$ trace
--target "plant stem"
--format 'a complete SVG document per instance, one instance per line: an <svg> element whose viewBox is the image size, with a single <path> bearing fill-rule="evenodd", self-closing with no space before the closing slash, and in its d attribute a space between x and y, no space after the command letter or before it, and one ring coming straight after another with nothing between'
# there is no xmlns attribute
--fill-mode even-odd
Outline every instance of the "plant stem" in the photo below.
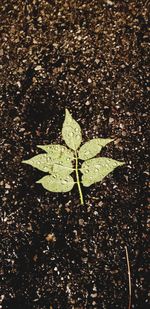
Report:
<svg viewBox="0 0 150 309"><path fill-rule="evenodd" d="M78 187L80 198L81 205L84 205L83 195L82 192L79 178L78 165L78 156L76 150L75 153L75 159L76 163L75 167L76 177Z"/></svg>
<svg viewBox="0 0 150 309"><path fill-rule="evenodd" d="M128 272L128 283L129 297L128 309L131 309L131 299L132 295L131 284L131 276L130 265L128 251L127 246L125 246L126 257Z"/></svg>

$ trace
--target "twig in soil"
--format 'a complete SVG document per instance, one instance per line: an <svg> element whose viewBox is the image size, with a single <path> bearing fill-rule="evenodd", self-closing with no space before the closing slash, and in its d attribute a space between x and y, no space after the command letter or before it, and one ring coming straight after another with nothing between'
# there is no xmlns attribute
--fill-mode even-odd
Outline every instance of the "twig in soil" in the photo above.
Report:
<svg viewBox="0 0 150 309"><path fill-rule="evenodd" d="M126 258L127 265L128 271L128 283L129 297L128 309L131 309L131 300L132 296L131 281L131 276L130 265L128 251L127 246L125 246Z"/></svg>

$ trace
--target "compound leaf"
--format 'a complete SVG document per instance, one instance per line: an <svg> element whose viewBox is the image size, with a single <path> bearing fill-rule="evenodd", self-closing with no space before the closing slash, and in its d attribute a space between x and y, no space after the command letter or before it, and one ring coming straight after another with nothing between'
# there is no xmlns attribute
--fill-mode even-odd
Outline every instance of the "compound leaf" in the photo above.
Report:
<svg viewBox="0 0 150 309"><path fill-rule="evenodd" d="M66 114L65 119L63 124L62 133L63 138L68 147L74 150L74 151L78 149L81 143L82 139L81 129L79 125L72 117L67 108L66 110Z"/></svg>
<svg viewBox="0 0 150 309"><path fill-rule="evenodd" d="M97 182L102 181L104 177L105 177L116 168L116 167L121 166L125 163L123 162L117 161L110 158L102 157L98 158L96 158L88 160L84 162L83 163L81 167L82 177L82 181L83 185L87 187Z"/></svg>
<svg viewBox="0 0 150 309"><path fill-rule="evenodd" d="M47 190L53 192L66 192L71 191L75 183L73 179L70 175L65 178L62 177L58 175L50 175L46 176L37 181L37 183L43 184L41 185Z"/></svg>
<svg viewBox="0 0 150 309"><path fill-rule="evenodd" d="M113 141L113 139L107 138L106 139L102 138L96 138L87 142L83 145L80 148L78 153L79 159L84 160L86 160L94 157L101 151L102 147L106 146L109 143Z"/></svg>

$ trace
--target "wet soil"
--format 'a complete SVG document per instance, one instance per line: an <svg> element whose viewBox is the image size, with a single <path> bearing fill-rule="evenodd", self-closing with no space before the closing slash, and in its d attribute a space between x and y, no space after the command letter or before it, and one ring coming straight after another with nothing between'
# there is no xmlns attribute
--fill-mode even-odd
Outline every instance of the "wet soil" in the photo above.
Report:
<svg viewBox="0 0 150 309"><path fill-rule="evenodd" d="M0 51L2 62L1 68L2 100L2 199L1 230L2 234L1 287L1 309L95 309L128 308L128 277L125 250L127 245L129 255L132 285L132 308L144 309L148 307L148 290L147 286L148 268L147 212L148 200L148 58L148 1L140 0L123 1L95 0L40 0L13 1L3 0L1 14L2 45ZM115 159L125 161L125 165L117 169L102 182L84 189L85 206L80 206L78 192L75 186L71 193L61 194L50 193L34 182L44 175L35 169L21 164L21 161L39 153L35 145L58 143L64 144L61 138L61 132L65 108L69 109L75 119L80 123L83 133L83 142L94 137L108 137L115 138L115 142L104 148L101 154Z"/></svg>

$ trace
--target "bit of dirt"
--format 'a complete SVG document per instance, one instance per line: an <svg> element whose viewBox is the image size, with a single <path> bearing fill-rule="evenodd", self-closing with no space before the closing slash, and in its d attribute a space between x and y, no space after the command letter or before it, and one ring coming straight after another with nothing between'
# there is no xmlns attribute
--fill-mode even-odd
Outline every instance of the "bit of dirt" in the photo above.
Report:
<svg viewBox="0 0 150 309"><path fill-rule="evenodd" d="M148 1L140 0L111 0L37 0L15 1L3 0L1 14L2 43L0 51L3 66L1 78L2 84L2 177L3 197L2 216L2 259L1 272L2 276L1 309L99 309L128 308L128 277L125 250L127 245L130 260L132 287L132 308L144 309L148 307L147 283L148 269L147 237L148 173L148 19ZM108 137L115 138L115 142L104 148L101 154L119 160L125 161L127 164L117 169L102 182L84 189L85 206L80 207L77 187L71 193L61 194L50 193L34 182L44 174L20 162L40 152L35 146L41 144L62 143L61 132L66 107L83 128L83 142L94 137Z"/></svg>

